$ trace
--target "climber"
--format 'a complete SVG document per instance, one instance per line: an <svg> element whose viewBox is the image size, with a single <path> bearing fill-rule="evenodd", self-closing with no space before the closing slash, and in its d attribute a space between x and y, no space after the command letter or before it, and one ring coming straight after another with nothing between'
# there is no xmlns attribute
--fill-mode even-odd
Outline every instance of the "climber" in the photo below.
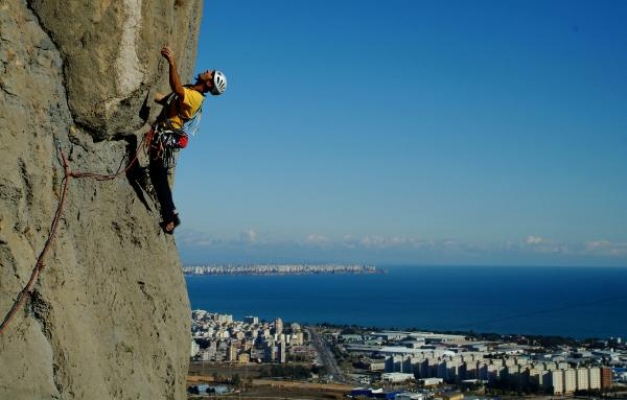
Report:
<svg viewBox="0 0 627 400"><path fill-rule="evenodd" d="M220 95L225 91L227 84L226 77L221 71L208 70L197 75L195 84L182 85L177 69L174 53L167 45L161 49L161 54L167 61L169 65L169 82L172 93L165 95L156 92L154 100L163 106L161 113L158 117L149 136L149 151L150 159L149 170L151 179L161 206L162 226L165 233L172 234L180 222L179 216L174 204L169 179L178 150L187 146L188 135L185 131L185 124L200 115L205 95L208 91L213 95Z"/></svg>

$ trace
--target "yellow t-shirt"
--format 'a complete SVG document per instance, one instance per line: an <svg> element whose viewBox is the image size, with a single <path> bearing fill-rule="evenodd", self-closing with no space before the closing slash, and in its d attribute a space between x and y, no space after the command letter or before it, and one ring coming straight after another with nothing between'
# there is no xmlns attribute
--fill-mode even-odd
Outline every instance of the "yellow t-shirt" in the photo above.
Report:
<svg viewBox="0 0 627 400"><path fill-rule="evenodd" d="M170 104L166 114L171 123L173 128L181 129L184 124L184 120L187 120L193 117L199 109L203 102L204 97L200 92L184 87L184 97L183 102L172 101ZM185 119L181 120L181 115Z"/></svg>

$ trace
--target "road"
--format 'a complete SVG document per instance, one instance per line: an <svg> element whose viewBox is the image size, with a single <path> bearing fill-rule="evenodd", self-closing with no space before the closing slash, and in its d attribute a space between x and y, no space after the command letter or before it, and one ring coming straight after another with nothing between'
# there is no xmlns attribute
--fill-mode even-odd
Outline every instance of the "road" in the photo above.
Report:
<svg viewBox="0 0 627 400"><path fill-rule="evenodd" d="M332 376L332 380L335 380L339 382L345 382L344 376L339 367L327 341L325 337L319 333L317 329L312 327L305 328L308 330L311 336L311 342L318 353L321 361L326 369L328 375Z"/></svg>

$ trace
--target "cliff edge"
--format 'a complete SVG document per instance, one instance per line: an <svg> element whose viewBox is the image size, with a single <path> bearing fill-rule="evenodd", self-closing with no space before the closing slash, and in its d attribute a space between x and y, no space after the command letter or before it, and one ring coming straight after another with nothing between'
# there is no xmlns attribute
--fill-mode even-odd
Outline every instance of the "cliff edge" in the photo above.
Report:
<svg viewBox="0 0 627 400"><path fill-rule="evenodd" d="M59 156L63 152L72 170L112 175L131 158L142 142L142 136L159 111L148 99L152 90L168 91L167 64L158 53L162 45L169 44L177 54L179 71L184 81L192 75L203 0L28 0L0 0L0 189L0 319L7 314L25 286L51 234L51 225L62 195L65 173ZM0 336L0 399L184 399L190 344L190 311L184 279L174 239L161 231L158 205L144 181L147 160L140 147L138 162L126 173L113 180L101 182L94 179L70 179L59 227L31 294Z"/></svg>

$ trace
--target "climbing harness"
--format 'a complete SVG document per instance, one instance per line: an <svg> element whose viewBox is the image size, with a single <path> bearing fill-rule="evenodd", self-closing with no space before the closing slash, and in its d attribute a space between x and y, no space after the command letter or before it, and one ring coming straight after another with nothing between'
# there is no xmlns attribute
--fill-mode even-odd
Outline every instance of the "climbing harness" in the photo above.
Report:
<svg viewBox="0 0 627 400"><path fill-rule="evenodd" d="M175 165L176 157L176 153L178 149L185 148L188 142L188 135L182 129L168 128L163 125L156 123L148 135L148 149L149 155L152 160L162 160L163 167L172 167Z"/></svg>
<svg viewBox="0 0 627 400"><path fill-rule="evenodd" d="M171 93L163 102L164 107L160 115L147 136L147 145L149 150L149 154L152 160L161 160L163 166L167 168L174 167L178 150L186 147L188 143L190 135L194 136L198 128L202 114L203 101L192 117L187 117L182 114L180 104L177 93ZM176 107L177 116L183 124L182 128L174 128L171 118L167 118L168 113L172 107Z"/></svg>

